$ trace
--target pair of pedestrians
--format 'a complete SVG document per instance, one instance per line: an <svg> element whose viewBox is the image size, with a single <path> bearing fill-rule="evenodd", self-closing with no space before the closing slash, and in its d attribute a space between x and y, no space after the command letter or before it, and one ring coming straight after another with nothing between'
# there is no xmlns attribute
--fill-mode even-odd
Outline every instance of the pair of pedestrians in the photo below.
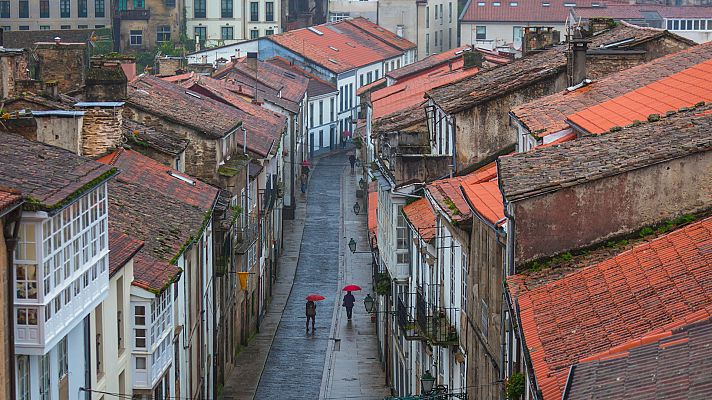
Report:
<svg viewBox="0 0 712 400"><path fill-rule="evenodd" d="M305 313L307 318L306 323L306 330L309 334L309 323L311 320L312 330L312 334L315 330L316 303L312 300L308 300L306 303L306 311ZM355 298L349 290L343 299L342 306L346 308L347 313L347 317L350 321L352 318L352 311L355 304Z"/></svg>

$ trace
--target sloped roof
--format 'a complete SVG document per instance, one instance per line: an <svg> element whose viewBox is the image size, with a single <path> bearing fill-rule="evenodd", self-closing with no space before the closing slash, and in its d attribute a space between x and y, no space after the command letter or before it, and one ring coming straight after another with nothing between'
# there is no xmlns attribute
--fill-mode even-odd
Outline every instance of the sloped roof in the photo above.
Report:
<svg viewBox="0 0 712 400"><path fill-rule="evenodd" d="M578 6L591 6L592 3L598 3L598 1L584 0L500 0L493 1L489 0L481 1L475 0L469 0L461 17L461 22L553 22L564 23L573 7L563 5L565 4L575 4Z"/></svg>
<svg viewBox="0 0 712 400"><path fill-rule="evenodd" d="M345 20L339 22L323 24L312 27L293 30L267 37L270 40L300 55L314 63L336 74L352 70L367 65L395 57L402 53L402 50L396 48L385 40L376 36L360 27L372 23L360 21L355 25Z"/></svg>
<svg viewBox="0 0 712 400"><path fill-rule="evenodd" d="M406 39L401 37L390 31L378 25L363 17L354 18L343 20L346 24L354 26L385 43L400 50L404 51L415 48L416 44Z"/></svg>
<svg viewBox="0 0 712 400"><path fill-rule="evenodd" d="M683 322L697 312L709 313L712 308L712 278L709 269L712 264L712 218L707 218L624 252L610 259L582 269L554 282L532 287L526 287L524 277L517 275L508 278L509 288L519 304L519 319L538 384L545 400L561 398L570 366L581 359L608 350L613 347L644 336L667 324Z"/></svg>
<svg viewBox="0 0 712 400"><path fill-rule="evenodd" d="M429 242L436 237L436 221L434 212L430 206L429 201L425 198L421 198L403 207L402 211L407 218L425 242Z"/></svg>
<svg viewBox="0 0 712 400"><path fill-rule="evenodd" d="M286 99L293 102L298 103L302 100L306 92L309 81L306 77L284 68L279 64L262 61L258 61L256 75L263 84L270 87L276 91L281 92L281 96ZM255 76L255 72L252 66L249 65L247 57L236 60L233 64L233 69L251 76Z"/></svg>
<svg viewBox="0 0 712 400"><path fill-rule="evenodd" d="M22 197L19 191L10 188L0 187L0 214L14 206L18 204L22 201Z"/></svg>
<svg viewBox="0 0 712 400"><path fill-rule="evenodd" d="M62 43L81 43L85 44L89 42L93 32L97 32L97 29L63 29L61 30L38 30L28 31L12 30L3 32L3 46L9 48L15 48L32 49L35 43L42 42L54 43L54 37L60 37Z"/></svg>
<svg viewBox="0 0 712 400"><path fill-rule="evenodd" d="M452 113L472 107L480 103L506 94L539 81L563 72L567 64L566 45L558 45L548 50L526 56L504 65L487 70L453 84L444 86L429 91L425 94L447 113ZM591 48L628 39L634 39L609 49L619 50L634 47L642 42L666 35L674 36L666 31L649 28L641 28L625 23L621 24L592 38Z"/></svg>
<svg viewBox="0 0 712 400"><path fill-rule="evenodd" d="M708 43L689 48L610 75L601 80L571 92L565 91L546 96L514 108L512 112L520 122L526 126L532 134L543 136L566 129L568 125L565 120L567 116L597 104L603 103L652 83L679 73L688 68L707 62L712 56L712 43ZM690 80L697 84L709 86L709 79L703 83L704 77L709 75L709 67L705 66L690 75ZM679 87L682 83L678 78L672 80L673 90L666 94L671 98L679 93ZM646 120L648 115L654 113L649 111L641 120ZM646 107L641 105L641 109ZM629 124L620 124L624 126Z"/></svg>
<svg viewBox="0 0 712 400"><path fill-rule="evenodd" d="M0 132L0 180L0 185L18 190L36 207L41 210L53 211L66 205L69 201L79 197L88 190L99 185L114 174L115 169L64 149L39 142L28 140L18 135Z"/></svg>
<svg viewBox="0 0 712 400"><path fill-rule="evenodd" d="M286 70L290 71L295 74L301 75L309 80L307 90L308 97L314 97L326 94L339 92L338 91L335 85L316 76L292 64L287 60L280 56L276 56L266 61L270 63L277 65Z"/></svg>
<svg viewBox="0 0 712 400"><path fill-rule="evenodd" d="M460 189L460 186L464 178L462 177L453 177L434 181L427 185L426 189L432 198L437 204L440 209L444 211L448 218L452 221L460 222L468 220L471 216L471 211Z"/></svg>
<svg viewBox="0 0 712 400"><path fill-rule="evenodd" d="M109 276L112 276L139 252L144 245L143 241L134 239L125 234L110 228L108 233L109 239Z"/></svg>
<svg viewBox="0 0 712 400"><path fill-rule="evenodd" d="M131 140L136 140L141 142L160 152L171 155L176 156L185 150L189 144L189 140L167 132L161 128L150 127L146 125L130 119L124 118L121 126L124 136Z"/></svg>
<svg viewBox="0 0 712 400"><path fill-rule="evenodd" d="M564 400L583 399L618 399L641 400L653 398L660 399L686 399L707 397L712 389L712 363L708 362L712 357L712 319L708 317L661 333L649 335L617 347L615 350L587 358L575 365L569 374L568 390L564 395Z"/></svg>
<svg viewBox="0 0 712 400"><path fill-rule="evenodd" d="M636 19L647 20L651 19L651 14L659 19L668 18L709 18L712 14L712 7L706 6L678 6L674 7L652 4L627 4L611 2L607 4L602 4L598 7L574 7L573 11L576 17L584 18L584 20L594 18L612 18L617 20L626 19Z"/></svg>
<svg viewBox="0 0 712 400"><path fill-rule="evenodd" d="M195 130L212 139L218 139L237 129L241 123L240 115L234 108L204 96L199 95L180 86L149 75L141 75L128 84L128 96L126 103L131 106Z"/></svg>
<svg viewBox="0 0 712 400"><path fill-rule="evenodd" d="M470 184L463 180L462 187L465 195L476 213L492 224L501 223L505 217L504 212L504 208L501 194L496 180L493 180L480 183Z"/></svg>
<svg viewBox="0 0 712 400"><path fill-rule="evenodd" d="M676 114L653 123L648 123L623 129L613 133L583 138L549 147L545 147L529 152L500 157L498 161L498 172L500 187L507 203L577 185L693 154L712 150L712 115L704 112L712 107L706 106L700 109Z"/></svg>
<svg viewBox="0 0 712 400"><path fill-rule="evenodd" d="M158 260L140 251L134 258L134 278L132 285L149 291L155 294L159 294L178 278L183 269L164 261Z"/></svg>
<svg viewBox="0 0 712 400"><path fill-rule="evenodd" d="M646 121L651 114L663 115L670 111L675 111L681 108L694 106L699 103L712 101L712 60L708 60L641 88L588 108L567 117L567 121L585 132L598 134L606 132L617 126L626 126L638 121Z"/></svg>
<svg viewBox="0 0 712 400"><path fill-rule="evenodd" d="M431 55L425 58L386 73L385 75L397 81L410 75L419 73L447 63L452 60L462 57L462 52L471 50L471 46L465 45L436 54Z"/></svg>
<svg viewBox="0 0 712 400"><path fill-rule="evenodd" d="M240 95L239 87L231 83L199 75L183 83L184 86L198 93L210 96L235 108L244 128L247 130L247 148L262 156L266 156L271 150L275 149L274 143L279 141L286 127L287 117L281 114L276 113L249 101ZM242 135L238 135L237 142L242 145Z"/></svg>
<svg viewBox="0 0 712 400"><path fill-rule="evenodd" d="M109 227L124 233L137 240L145 241L144 251L153 258L165 262L171 261L183 251L182 246L201 233L206 216L210 214L219 190L194 178L165 166L132 150L121 149L99 159L99 161L119 168L121 172L109 185Z"/></svg>

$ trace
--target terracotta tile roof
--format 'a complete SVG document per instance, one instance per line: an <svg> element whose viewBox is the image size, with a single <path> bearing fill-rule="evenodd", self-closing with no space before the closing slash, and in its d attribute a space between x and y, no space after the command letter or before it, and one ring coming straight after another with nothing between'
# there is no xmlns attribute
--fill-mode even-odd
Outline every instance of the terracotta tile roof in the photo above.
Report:
<svg viewBox="0 0 712 400"><path fill-rule="evenodd" d="M254 71L248 71L239 59L232 63L228 63L224 69L219 71L213 75L213 78L226 81L238 89L233 91L241 96L253 99L256 97L259 102L266 101L295 114L299 112L299 103L282 96L279 93L281 85L268 82L260 78L256 78ZM185 81L183 85L190 85L192 81Z"/></svg>
<svg viewBox="0 0 712 400"><path fill-rule="evenodd" d="M341 73L397 56L403 52L398 50L382 40L345 21L340 22L323 24L308 28L298 29L267 37L270 40L282 46L333 73Z"/></svg>
<svg viewBox="0 0 712 400"><path fill-rule="evenodd" d="M700 110L679 113L654 123L647 123L608 134L582 138L554 146L541 148L534 151L501 157L498 161L498 172L500 185L505 199L510 202L611 176L700 152L712 151L712 115L695 116Z"/></svg>
<svg viewBox="0 0 712 400"><path fill-rule="evenodd" d="M624 252L610 259L582 269L556 281L539 286L527 287L522 276L516 275L508 278L510 291L517 297L521 325L539 386L547 400L561 398L569 366L578 360L607 350L655 331L666 324L683 322L694 313L712 309L712 280L708 271L712 263L712 218L707 218Z"/></svg>
<svg viewBox="0 0 712 400"><path fill-rule="evenodd" d="M22 201L22 197L19 191L12 189L4 187L0 187L0 214L9 209L13 208Z"/></svg>
<svg viewBox="0 0 712 400"><path fill-rule="evenodd" d="M109 275L112 276L135 256L138 251L144 246L144 242L139 240L133 239L127 235L113 229L109 229L108 235L109 237Z"/></svg>
<svg viewBox="0 0 712 400"><path fill-rule="evenodd" d="M637 121L646 121L651 114L664 115L670 111L675 111L684 107L691 107L701 102L712 102L712 58L687 69L623 95L588 108L568 116L567 121L573 124L577 129L596 134L604 133L617 126L627 126Z"/></svg>
<svg viewBox="0 0 712 400"><path fill-rule="evenodd" d="M149 75L142 75L129 83L127 104L136 108L198 131L212 139L217 139L223 137L240 126L241 120L238 112L233 108L217 101L196 94L185 89L180 86Z"/></svg>
<svg viewBox="0 0 712 400"><path fill-rule="evenodd" d="M453 177L434 181L426 186L427 191L437 205L447 216L452 221L460 222L468 220L471 216L471 210L460 189L464 177Z"/></svg>
<svg viewBox="0 0 712 400"><path fill-rule="evenodd" d="M627 4L611 3L609 4L603 4L599 7L576 7L573 9L575 16L585 19L595 18L632 19L649 20L654 19L661 20L665 18L709 18L712 14L712 7L706 6L679 6L673 7L651 4Z"/></svg>
<svg viewBox="0 0 712 400"><path fill-rule="evenodd" d="M145 289L157 295L167 288L172 283L178 279L182 269L167 262L158 260L148 255L143 252L139 252L134 259L134 279L131 285Z"/></svg>
<svg viewBox="0 0 712 400"><path fill-rule="evenodd" d="M195 75L195 71L191 71L186 73L177 75L161 77L161 79L165 81L174 83L183 81L189 79L193 78Z"/></svg>
<svg viewBox="0 0 712 400"><path fill-rule="evenodd" d="M423 105L426 101L425 94L428 90L460 81L476 74L481 70L477 68L463 69L463 59L459 59L452 62L452 71L449 65L442 65L408 77L393 85L376 91L371 94L371 100L373 111L373 131L388 132L403 129L425 121L426 117Z"/></svg>
<svg viewBox="0 0 712 400"><path fill-rule="evenodd" d="M34 111L64 110L68 111L75 110L74 104L78 103L77 99L66 95L60 94L57 99L51 99L30 93L25 93L18 96L10 98L4 100L5 104L4 109L11 111L18 111L21 107L13 104L20 102L33 104L35 106L30 106L29 110Z"/></svg>
<svg viewBox="0 0 712 400"><path fill-rule="evenodd" d="M507 0L497 1L485 0L483 6L479 5L481 2L477 0L469 0L460 19L461 22L521 22L526 23L557 22L562 23L566 21L572 7L568 7L563 4L568 3L574 3L578 6L591 6L592 0L578 0L574 1L560 0L517 0L513 2ZM543 5L548 3L548 7ZM517 4L513 7L511 4Z"/></svg>
<svg viewBox="0 0 712 400"><path fill-rule="evenodd" d="M183 245L200 235L206 215L210 213L218 193L218 189L165 166L134 151L121 149L98 160L117 167L122 171L109 185L109 222L110 228L123 232L135 239L145 241L144 252L156 259L167 262L180 254Z"/></svg>
<svg viewBox="0 0 712 400"><path fill-rule="evenodd" d="M425 198L421 198L403 207L402 211L424 241L429 242L435 238L436 230L436 221L434 212L430 206L429 201Z"/></svg>
<svg viewBox="0 0 712 400"><path fill-rule="evenodd" d="M338 92L338 91L335 85L316 76L307 72L295 65L290 64L290 62L282 57L276 56L266 61L291 72L300 75L309 79L307 90L308 97L314 97L326 94Z"/></svg>
<svg viewBox="0 0 712 400"><path fill-rule="evenodd" d="M185 82L184 86L197 93L208 96L231 106L235 108L244 128L247 130L247 148L252 151L262 156L266 156L270 150L276 150L274 143L278 142L286 128L287 120L286 116L271 111L246 99L240 95L238 85L204 76L197 76L191 80ZM240 133L235 140L242 146L242 136ZM190 86L188 82L193 82Z"/></svg>
<svg viewBox="0 0 712 400"><path fill-rule="evenodd" d="M356 93L358 97L359 96L369 91L371 91L375 89L379 89L385 87L387 83L386 78L381 78L374 81L369 84L362 86L358 88Z"/></svg>
<svg viewBox="0 0 712 400"><path fill-rule="evenodd" d="M502 196L499 190L498 184L496 180L492 180L480 183L469 184L465 178L462 183L462 187L464 194L476 213L492 224L501 224L505 217Z"/></svg>
<svg viewBox="0 0 712 400"><path fill-rule="evenodd" d="M278 92L281 91L281 96L286 99L296 103L302 101L307 90L309 80L304 76L296 73L275 63L271 63L262 61L257 61L257 75L262 83ZM255 77L255 70L249 65L247 57L237 60L233 65L233 70L241 71L244 74Z"/></svg>
<svg viewBox="0 0 712 400"><path fill-rule="evenodd" d="M125 118L122 121L122 131L124 136L130 141L139 141L157 151L174 156L176 156L184 151L189 144L189 140L180 137L176 134L168 132L160 128L150 127L136 121Z"/></svg>
<svg viewBox="0 0 712 400"><path fill-rule="evenodd" d="M451 65L442 65L429 70L424 71L385 88L372 92L371 99L373 110L373 118L376 119L404 110L411 110L425 102L424 95L428 90L462 80L479 72L478 68L463 69L464 62L461 57L460 59L453 61Z"/></svg>
<svg viewBox="0 0 712 400"><path fill-rule="evenodd" d="M344 23L355 26L372 36L400 50L404 51L415 48L416 44L406 39L401 37L390 31L362 17L358 17L344 20Z"/></svg>
<svg viewBox="0 0 712 400"><path fill-rule="evenodd" d="M37 207L41 210L53 210L65 204L69 201L79 196L90 187L96 186L113 175L115 169L85 157L79 156L68 150L25 139L18 135L0 132L0 178L0 185L19 190L26 199L38 202Z"/></svg>
<svg viewBox="0 0 712 400"><path fill-rule="evenodd" d="M675 399L706 398L712 389L712 363L708 362L712 357L712 321L709 317L660 334L649 335L624 345L615 353L590 357L575 366L569 377L569 387L563 399L621 399L640 400L652 398L663 399Z"/></svg>
<svg viewBox="0 0 712 400"><path fill-rule="evenodd" d="M665 78L677 74L686 69L705 62L712 58L712 43L708 43L686 49L619 72L572 92L565 91L540 98L514 108L512 112L520 122L524 124L531 133L541 137L568 128L565 120L567 116L595 105L603 103ZM683 81L678 77L669 82L675 89L666 94L671 101L670 105L679 104L681 99L675 100L675 96L684 98L687 104L691 98L680 92ZM692 73L688 81L709 87L709 82L701 82L705 75L709 78L709 66L703 66ZM639 118L636 113L630 116L645 121L655 108L649 108L650 112ZM636 106L643 113L647 106ZM650 88L642 90L643 94L652 92ZM660 89L660 83L653 87ZM621 122L620 126L629 125ZM616 109L610 109L612 114Z"/></svg>
<svg viewBox="0 0 712 400"><path fill-rule="evenodd" d="M445 51L441 53L431 55L425 58L386 73L385 76L389 77L397 81L408 76L446 64L450 61L455 59L462 58L462 52L471 49L471 46L465 45Z"/></svg>
<svg viewBox="0 0 712 400"><path fill-rule="evenodd" d="M32 49L35 43L42 42L49 42L54 43L54 37L60 37L62 43L80 43L85 44L89 42L93 33L97 31L96 29L63 29L61 30L56 30L8 31L3 31L3 46L7 48L17 48Z"/></svg>
<svg viewBox="0 0 712 400"><path fill-rule="evenodd" d="M449 114L472 107L482 102L501 96L531 84L563 72L566 67L566 45L560 45L530 56L526 56L504 65L487 70L456 83L428 91L427 96L431 97L436 104ZM625 39L635 39L610 49L620 50L634 47L640 43L654 38L674 35L662 30L636 27L629 24L621 23L615 27L592 38L591 48Z"/></svg>

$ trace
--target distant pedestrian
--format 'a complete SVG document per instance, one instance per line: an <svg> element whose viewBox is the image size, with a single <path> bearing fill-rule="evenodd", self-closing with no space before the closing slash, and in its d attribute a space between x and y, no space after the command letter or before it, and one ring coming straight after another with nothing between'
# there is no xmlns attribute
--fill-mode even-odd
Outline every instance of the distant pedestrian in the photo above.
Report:
<svg viewBox="0 0 712 400"><path fill-rule="evenodd" d="M307 190L308 176L306 173L302 173L300 179L301 188L301 192L304 194L306 191Z"/></svg>
<svg viewBox="0 0 712 400"><path fill-rule="evenodd" d="M351 168L351 173L354 173L354 167L356 162L356 158L354 154L350 154L352 155L349 155L349 161Z"/></svg>
<svg viewBox="0 0 712 400"><path fill-rule="evenodd" d="M342 305L346 308L348 320L352 320L352 310L354 306L355 302L355 298L351 292L352 291L348 291L346 295L344 296Z"/></svg>
<svg viewBox="0 0 712 400"><path fill-rule="evenodd" d="M306 302L306 318L307 316L306 324L306 328L307 334L309 331L309 322L311 319L312 327L312 332L316 331L315 330L315 322L316 308L316 304L314 301L310 300Z"/></svg>

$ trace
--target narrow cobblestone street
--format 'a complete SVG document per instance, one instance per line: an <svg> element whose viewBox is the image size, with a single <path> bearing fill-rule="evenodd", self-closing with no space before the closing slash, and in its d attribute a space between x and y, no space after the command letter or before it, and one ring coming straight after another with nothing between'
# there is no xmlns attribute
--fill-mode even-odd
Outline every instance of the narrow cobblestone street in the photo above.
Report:
<svg viewBox="0 0 712 400"><path fill-rule="evenodd" d="M296 399L316 399L319 395L333 312L339 266L338 260L341 207L341 175L348 162L344 153L322 158L313 171L309 184L307 210L299 259L292 289L273 342L256 394L256 399L282 399L286 397ZM317 303L316 332L305 334L305 297L311 293L322 294L328 299Z"/></svg>

